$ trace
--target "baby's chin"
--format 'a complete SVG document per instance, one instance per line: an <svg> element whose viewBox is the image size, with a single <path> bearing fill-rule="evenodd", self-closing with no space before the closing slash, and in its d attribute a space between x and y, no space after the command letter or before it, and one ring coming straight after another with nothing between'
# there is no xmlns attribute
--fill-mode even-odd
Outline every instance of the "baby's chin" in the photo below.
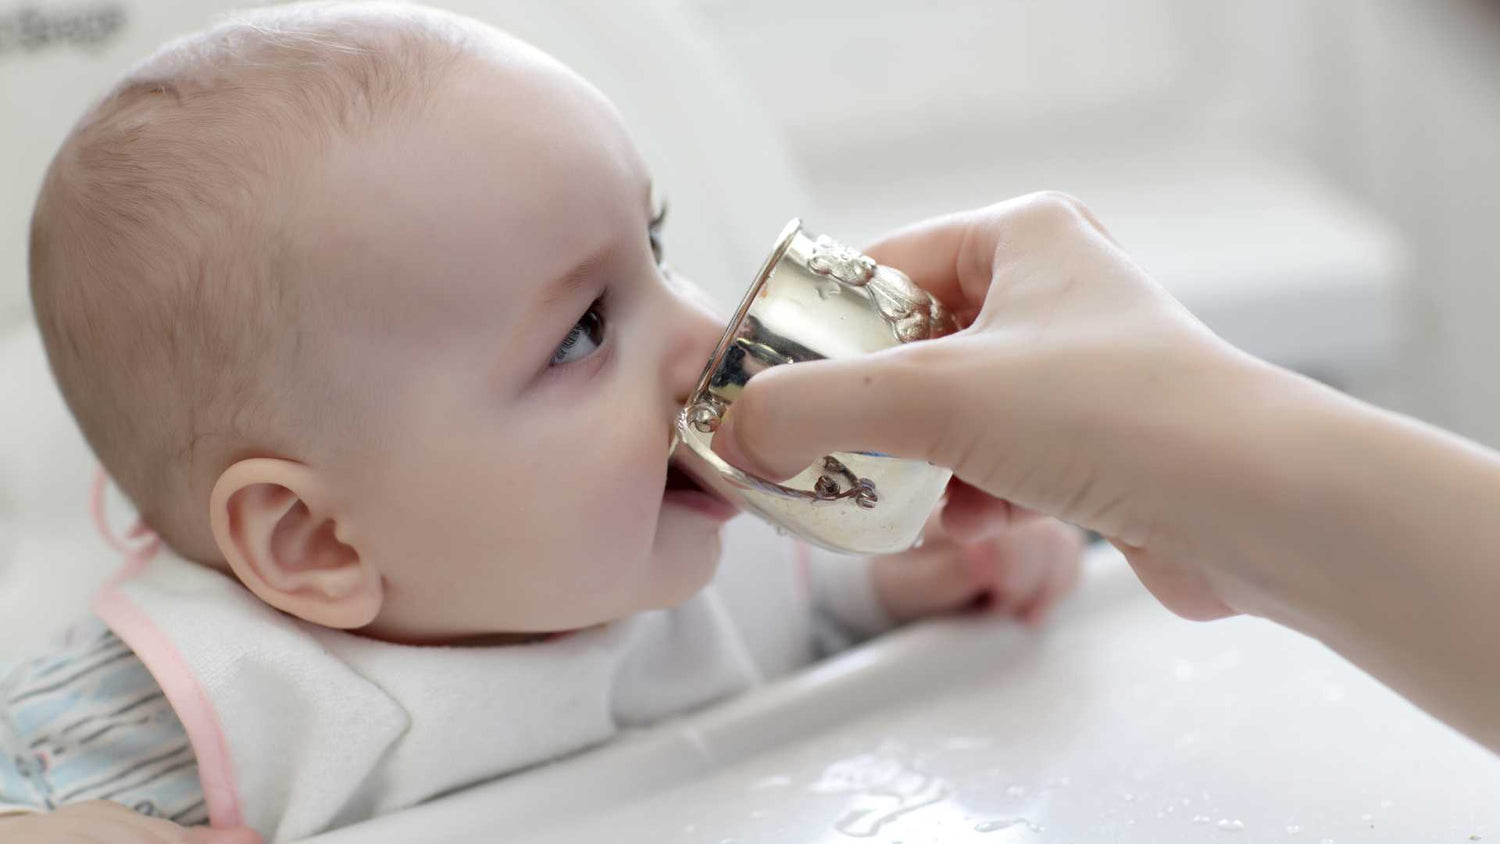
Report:
<svg viewBox="0 0 1500 844"><path fill-rule="evenodd" d="M653 586L647 597L648 609L664 609L680 605L701 591L713 580L722 554L723 544L723 526L686 514L668 512L665 507L658 522L652 569Z"/></svg>

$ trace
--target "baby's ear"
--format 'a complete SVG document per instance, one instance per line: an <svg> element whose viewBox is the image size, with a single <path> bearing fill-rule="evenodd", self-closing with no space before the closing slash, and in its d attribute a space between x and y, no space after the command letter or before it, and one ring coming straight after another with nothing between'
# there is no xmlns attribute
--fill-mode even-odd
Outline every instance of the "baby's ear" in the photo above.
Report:
<svg viewBox="0 0 1500 844"><path fill-rule="evenodd" d="M354 629L373 622L384 600L381 575L362 559L355 548L341 540L337 515L330 511L326 486L315 471L298 462L271 458L253 458L237 462L221 473L210 496L210 516L214 539L232 570L243 584L268 604L312 623L331 628Z"/></svg>

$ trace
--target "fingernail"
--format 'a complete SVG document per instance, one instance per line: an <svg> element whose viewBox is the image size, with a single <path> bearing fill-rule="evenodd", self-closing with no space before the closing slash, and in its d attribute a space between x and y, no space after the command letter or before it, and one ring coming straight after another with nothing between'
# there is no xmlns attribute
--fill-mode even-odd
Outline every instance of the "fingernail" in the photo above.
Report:
<svg viewBox="0 0 1500 844"><path fill-rule="evenodd" d="M734 416L731 412L725 417L715 432L711 442L711 449L723 459L732 465L743 470L752 471L748 460L741 449L734 431Z"/></svg>
<svg viewBox="0 0 1500 844"><path fill-rule="evenodd" d="M728 463L750 474L776 481L770 472L750 458L742 449L738 438L735 433L735 416L731 411L724 419L714 434L711 443L711 449Z"/></svg>

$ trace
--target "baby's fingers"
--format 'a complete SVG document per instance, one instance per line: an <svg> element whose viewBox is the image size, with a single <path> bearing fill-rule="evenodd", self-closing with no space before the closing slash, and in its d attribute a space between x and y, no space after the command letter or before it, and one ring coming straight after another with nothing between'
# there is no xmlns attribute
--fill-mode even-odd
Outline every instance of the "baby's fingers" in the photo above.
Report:
<svg viewBox="0 0 1500 844"><path fill-rule="evenodd" d="M964 549L953 542L937 540L903 553L874 558L872 575L878 596L885 610L892 620L901 623L921 617L956 611L967 606L980 591L964 560Z"/></svg>
<svg viewBox="0 0 1500 844"><path fill-rule="evenodd" d="M982 542L1039 517L1035 512L991 496L955 477L948 486L946 503L941 511L941 525L946 534L956 541L968 544Z"/></svg>
<svg viewBox="0 0 1500 844"><path fill-rule="evenodd" d="M1023 615L1029 610L1038 615L1075 582L1082 537L1076 529L1051 519L1043 519L1016 526L983 544L973 558L976 569L974 576L984 581L991 596L991 609L998 613Z"/></svg>
<svg viewBox="0 0 1500 844"><path fill-rule="evenodd" d="M1050 567L1047 577L1038 590L1024 603L1018 608L1017 615L1024 623L1034 626L1039 624L1050 610L1077 585L1081 571L1081 560L1075 556L1071 561L1061 562Z"/></svg>

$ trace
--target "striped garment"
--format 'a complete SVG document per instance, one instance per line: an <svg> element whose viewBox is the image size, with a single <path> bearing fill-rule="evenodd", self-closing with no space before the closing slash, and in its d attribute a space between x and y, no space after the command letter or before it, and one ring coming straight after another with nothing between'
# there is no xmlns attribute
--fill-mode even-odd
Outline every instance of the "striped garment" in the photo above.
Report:
<svg viewBox="0 0 1500 844"><path fill-rule="evenodd" d="M207 824L208 815L199 782L197 764L185 731L153 677L134 653L97 618L71 628L40 655L10 662L0 661L0 811L47 811L68 804L101 799L117 802L138 812L186 825Z"/></svg>

